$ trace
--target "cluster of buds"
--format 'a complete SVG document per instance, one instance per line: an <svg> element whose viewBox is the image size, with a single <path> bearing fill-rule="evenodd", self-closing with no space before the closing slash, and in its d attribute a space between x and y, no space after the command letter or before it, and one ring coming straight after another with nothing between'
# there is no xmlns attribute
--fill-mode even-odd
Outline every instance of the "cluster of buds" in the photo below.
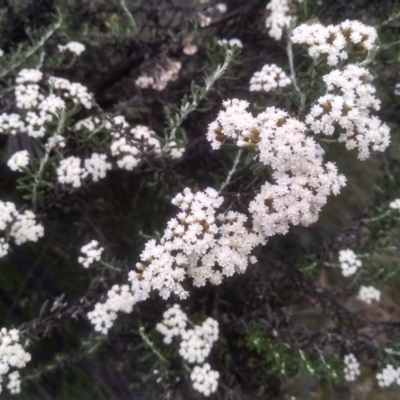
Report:
<svg viewBox="0 0 400 400"><path fill-rule="evenodd" d="M159 91L164 90L169 82L177 80L179 72L181 68L181 62L177 61L167 58L163 65L157 65L154 71L151 75L144 73L139 76L136 80L135 85L143 89L151 87L152 88Z"/></svg>

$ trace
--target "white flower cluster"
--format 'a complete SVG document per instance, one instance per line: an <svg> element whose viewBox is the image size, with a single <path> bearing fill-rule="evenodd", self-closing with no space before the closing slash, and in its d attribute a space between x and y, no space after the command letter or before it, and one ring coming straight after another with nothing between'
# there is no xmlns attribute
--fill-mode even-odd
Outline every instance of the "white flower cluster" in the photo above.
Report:
<svg viewBox="0 0 400 400"><path fill-rule="evenodd" d="M224 276L231 276L236 272L243 273L249 262L254 263L256 259L250 256L252 249L259 244L259 237L245 228L247 218L243 215L232 211L224 215L215 215L223 200L214 189L208 188L203 192L193 194L190 189L186 188L183 193L177 195L171 202L182 210L176 217L170 220L159 244L152 240L148 241L140 257L142 263L137 263L136 267L139 272L131 271L129 275L133 290L142 301L149 296L150 290L156 289L165 300L173 292L182 299L187 297L188 293L181 284L186 276L192 278L194 286L204 286L207 280L214 284L220 284Z"/></svg>
<svg viewBox="0 0 400 400"><path fill-rule="evenodd" d="M139 125L130 130L128 134L122 136L119 132L113 132L112 134L115 138L111 144L111 154L118 159L117 162L118 167L122 169L131 170L137 166L142 159L144 154L151 155L161 155L161 149L159 141L154 137L155 133L145 126ZM123 124L123 128L129 126L124 120L118 121Z"/></svg>
<svg viewBox="0 0 400 400"><path fill-rule="evenodd" d="M400 83L396 83L395 87L394 88L394 94L398 96L400 96Z"/></svg>
<svg viewBox="0 0 400 400"><path fill-rule="evenodd" d="M185 330L188 321L188 317L181 309L179 305L175 304L164 313L162 322L156 325L156 329L164 335L164 342L170 344L174 336L181 337L179 353L183 358L190 363L203 363L210 353L214 343L218 340L219 334L218 322L210 317L205 320L202 325L197 325L192 329ZM191 374L194 389L207 396L215 392L218 384L219 373L216 371L212 371L209 364L206 363L201 366L195 366Z"/></svg>
<svg viewBox="0 0 400 400"><path fill-rule="evenodd" d="M34 83L28 84L20 84L16 86L14 91L16 99L16 104L17 108L24 109L30 109L34 107L38 106L39 102L43 100L44 96L39 92L40 88L38 84Z"/></svg>
<svg viewBox="0 0 400 400"><path fill-rule="evenodd" d="M83 166L81 165L82 161L79 157L71 156L61 160L59 165L56 170L58 182L63 184L67 184L77 188L81 187L83 179L90 176L95 183L101 179L105 178L107 171L111 169L112 165L107 160L107 156L104 154L93 153L90 158L83 160Z"/></svg>
<svg viewBox="0 0 400 400"><path fill-rule="evenodd" d="M92 240L92 241L85 245L81 248L81 252L83 255L78 258L78 262L82 264L85 268L88 268L93 262L98 261L101 259L101 255L104 249L99 244L96 240Z"/></svg>
<svg viewBox="0 0 400 400"><path fill-rule="evenodd" d="M100 128L102 125L100 119L96 117L89 117L79 121L74 125L74 129L79 132L85 129L91 132L95 131L95 130Z"/></svg>
<svg viewBox="0 0 400 400"><path fill-rule="evenodd" d="M381 372L376 375L378 381L378 385L381 387L388 387L394 383L395 383L400 386L400 368L395 369L392 365L388 364Z"/></svg>
<svg viewBox="0 0 400 400"><path fill-rule="evenodd" d="M8 377L7 389L9 390L11 394L17 394L21 392L21 381L19 371L14 371L10 373L9 373L7 377Z"/></svg>
<svg viewBox="0 0 400 400"><path fill-rule="evenodd" d="M12 113L13 114L9 114L3 113L5 114L0 114L0 133L7 133L12 135L16 135L16 134L25 130L25 125L18 114Z"/></svg>
<svg viewBox="0 0 400 400"><path fill-rule="evenodd" d="M184 55L185 54L190 56L196 54L198 50L198 47L194 44L190 42L186 42L183 48Z"/></svg>
<svg viewBox="0 0 400 400"><path fill-rule="evenodd" d="M380 301L381 296L381 292L377 289L371 286L361 286L359 290L358 297L360 300L368 304L371 304L373 300L378 301Z"/></svg>
<svg viewBox="0 0 400 400"><path fill-rule="evenodd" d="M14 92L16 99L16 106L21 109L31 109L39 106L43 109L44 96L40 92L40 87L38 84L42 79L43 75L41 71L33 69L22 69L17 76L16 81L17 84L14 90ZM32 114L37 115L29 111L26 119L27 126L21 121L23 125L22 131L26 131L30 136L37 137L41 134L37 133L37 129L34 130L36 119L40 117L34 118ZM43 123L47 118L46 114L46 109L44 109L40 118L43 118ZM35 119L33 122L32 119Z"/></svg>
<svg viewBox="0 0 400 400"><path fill-rule="evenodd" d="M93 325L95 330L103 334L107 334L108 330L112 327L113 323L117 317L117 312L131 313L134 305L137 301L134 296L129 286L130 285L115 285L108 291L106 303L96 303L94 310L88 313L88 318Z"/></svg>
<svg viewBox="0 0 400 400"><path fill-rule="evenodd" d="M167 344L171 344L173 336L182 336L185 331L188 319L186 314L180 308L179 304L175 304L166 311L164 312L162 321L156 325L156 329L164 336L163 342Z"/></svg>
<svg viewBox="0 0 400 400"><path fill-rule="evenodd" d="M193 388L200 392L205 396L208 396L216 391L218 384L218 380L220 376L219 372L211 369L210 364L206 363L201 366L195 366L190 376L193 383Z"/></svg>
<svg viewBox="0 0 400 400"><path fill-rule="evenodd" d="M87 173L85 169L81 167L81 160L79 157L71 156L62 160L57 168L57 178L59 183L72 185L73 187L77 188L81 186L81 180L87 176Z"/></svg>
<svg viewBox="0 0 400 400"><path fill-rule="evenodd" d="M2 328L0 332L0 384L2 382L3 377L7 375L8 381L7 387L11 394L16 394L20 393L20 387L21 383L19 373L17 370L10 372L11 369L20 369L26 366L26 363L30 361L31 355L25 351L21 344L19 343L20 339L19 331L16 329L7 330L6 328ZM2 390L1 384L0 387L0 394Z"/></svg>
<svg viewBox="0 0 400 400"><path fill-rule="evenodd" d="M222 13L226 13L227 11L227 5L224 3L217 3L215 7L218 11L218 12Z"/></svg>
<svg viewBox="0 0 400 400"><path fill-rule="evenodd" d="M10 235L18 246L29 241L35 242L44 235L44 230L42 226L36 223L35 215L31 210L27 210L23 213L18 213L15 215L15 219L11 226Z"/></svg>
<svg viewBox="0 0 400 400"><path fill-rule="evenodd" d="M216 120L209 125L207 134L207 138L214 150L219 149L224 142L228 139L235 141L239 141L243 135L243 137L251 135L252 130L256 123L254 117L246 110L250 104L246 101L241 101L237 99L224 101L223 104L225 111L220 111ZM241 140L239 145L242 145L243 140Z"/></svg>
<svg viewBox="0 0 400 400"><path fill-rule="evenodd" d="M296 225L301 224L307 226L316 221L322 206L326 204L328 194L338 194L340 190L345 184L345 177L338 174L336 166L332 163L322 163L320 146L312 139L305 135L306 125L290 116L286 112L271 106L254 118L246 109L249 103L235 99L223 102L226 111L219 112L217 119L209 125L207 136L213 148L218 149L225 140L232 139L240 147L255 147L260 153L256 156L264 165L270 165L274 171L273 176L277 184L271 184L267 182L262 186L261 191L249 205L249 210L253 217L253 229L267 237L278 233L285 234L288 230L290 224Z"/></svg>
<svg viewBox="0 0 400 400"><path fill-rule="evenodd" d="M156 329L164 335L164 342L170 344L174 336L181 337L179 353L182 357L190 363L202 363L210 353L213 345L219 336L218 322L211 318L207 318L202 325L198 325L194 326L194 329L185 329L189 318L181 309L179 305L175 304L164 313L162 322L156 325Z"/></svg>
<svg viewBox="0 0 400 400"><path fill-rule="evenodd" d="M159 244L154 240L150 240L146 243L145 248L140 257L141 262L136 264L136 270L129 273L129 278L133 295L133 303L145 300L149 297L151 290L159 291L160 296L166 299L173 293L177 295L182 299L187 297L189 293L184 289L181 283L187 277L192 278L194 286L204 286L207 280L214 284L220 284L224 276L230 276L235 273L243 273L249 263L256 263L256 258L250 255L254 247L264 241L259 236L246 228L247 216L231 211L225 214L215 215L223 200L214 189L208 188L203 192L193 194L190 189L186 188L183 193L178 194L171 202L181 209L180 213L169 221ZM110 321L107 309L103 304L97 304L95 312Z"/></svg>
<svg viewBox="0 0 400 400"><path fill-rule="evenodd" d="M270 12L265 22L266 27L269 29L269 35L276 40L281 40L283 30L289 28L292 20L292 17L288 14L290 13L289 0L272 0L267 4L266 9Z"/></svg>
<svg viewBox="0 0 400 400"><path fill-rule="evenodd" d="M93 153L90 158L84 160L84 168L88 176L91 176L93 181L96 182L101 179L105 178L107 171L111 169L112 167L111 163L107 162L107 156L104 154Z"/></svg>
<svg viewBox="0 0 400 400"><path fill-rule="evenodd" d="M87 88L79 83L70 82L67 79L55 77L50 77L48 82L52 87L55 92L63 98L69 101L69 100L73 102L73 104L81 104L84 108L88 109L92 109L92 97Z"/></svg>
<svg viewBox="0 0 400 400"><path fill-rule="evenodd" d="M34 69L22 69L18 74L16 80L15 95L17 108L21 110L20 114L7 114L5 113L0 115L0 133L10 134L25 133L34 138L42 138L46 135L45 123L54 119L63 110L74 104L80 104L89 110L92 106L91 96L86 87L78 83L73 83L63 78L51 77L45 82L49 87L48 94L44 95L41 91L40 81L42 81L43 75L41 71Z"/></svg>
<svg viewBox="0 0 400 400"><path fill-rule="evenodd" d="M371 85L372 75L364 68L350 63L342 70L334 70L322 78L327 87L327 94L319 98L306 117L306 122L315 134L322 133L328 135L333 135L336 126L345 131L339 135L338 141L345 142L348 150L358 148L358 159L365 160L370 154L370 146L375 151L383 151L388 147L390 140L390 134L389 127L378 118L370 115L370 110L379 110L380 102L374 95L376 89Z"/></svg>
<svg viewBox="0 0 400 400"><path fill-rule="evenodd" d="M349 354L344 357L344 363L345 365L344 370L344 374L345 380L350 382L355 381L355 380L360 374L360 365L359 363L353 354Z"/></svg>
<svg viewBox="0 0 400 400"><path fill-rule="evenodd" d="M42 226L36 223L35 214L31 211L27 210L20 214L13 203L9 202L4 202L0 200L0 231L4 231L9 230L9 236L13 238L16 244L19 245L29 241L33 241L35 242L44 235L44 230ZM7 238L0 238L0 258L8 254L9 246Z"/></svg>
<svg viewBox="0 0 400 400"><path fill-rule="evenodd" d="M291 80L281 68L274 64L267 64L259 71L255 72L250 81L250 91L263 91L268 92L275 89L286 86L291 84Z"/></svg>
<svg viewBox="0 0 400 400"><path fill-rule="evenodd" d="M45 145L46 151L50 153L50 151L56 148L56 147L63 148L66 146L66 142L64 137L56 133L53 134L53 135L49 137L46 144Z"/></svg>
<svg viewBox="0 0 400 400"><path fill-rule="evenodd" d="M131 170L140 162L144 155L160 156L163 152L174 159L180 158L184 152L184 148L180 148L177 142L173 140L169 141L166 147L162 149L154 131L143 125L138 125L129 130L129 125L123 116L117 116L106 122L104 128L108 129L111 135L115 139L111 144L111 153L119 159L117 165L121 168Z"/></svg>
<svg viewBox="0 0 400 400"><path fill-rule="evenodd" d="M164 90L168 83L168 82L177 80L179 72L181 68L181 62L167 59L163 66L157 65L153 74L149 75L145 73L141 74L136 80L135 85L143 89L151 87L152 88L159 91Z"/></svg>
<svg viewBox="0 0 400 400"><path fill-rule="evenodd" d="M359 268L362 266L362 262L358 258L356 254L350 249L345 249L347 250L341 250L339 253L339 260L340 266L342 270L342 275L346 277L353 275L357 270Z"/></svg>
<svg viewBox="0 0 400 400"><path fill-rule="evenodd" d="M345 177L339 174L334 163L323 163L322 148L311 138L306 136L307 125L279 109L271 106L255 117L247 111L248 103L234 98L223 103L225 109L219 113L216 120L209 125L207 136L213 149L219 149L225 141L231 140L241 147L251 147L257 150L255 158L272 168L274 183L266 182L248 207L253 219L251 230L246 216L232 211L218 215L217 210L224 200L211 188L195 194L187 188L172 200L181 210L177 217L170 220L159 243L153 240L147 242L134 271L130 271L129 278L131 284L132 304L147 299L152 290L157 290L165 300L173 293L183 299L189 295L183 286L184 278L192 278L194 286L202 286L208 281L214 284L220 284L224 276L230 276L236 272L244 272L249 264L257 261L250 253L258 244L265 244L267 237L288 231L290 225L309 225L317 220L320 211L330 194L338 194L346 181ZM129 125L122 119L117 122L122 129L113 130L115 155L134 157L138 151L130 148L126 138ZM351 250L341 252L339 257L344 275L348 276L354 273L361 263ZM373 103L372 99L364 96L361 89L352 85L354 101L360 109L368 109ZM327 78L328 91L337 84L339 89L350 91L344 81L338 84L336 80ZM108 313L106 305L98 304L95 312ZM114 314L109 313L107 323L116 318ZM368 85L364 93L373 93ZM363 84L363 75L357 76Z"/></svg>
<svg viewBox="0 0 400 400"><path fill-rule="evenodd" d="M68 51L74 54L79 56L84 50L85 52L85 46L81 43L75 41L71 41L65 45L58 45L58 48L59 52L63 52Z"/></svg>
<svg viewBox="0 0 400 400"><path fill-rule="evenodd" d="M302 45L307 49L310 56L315 59L326 58L328 65L333 66L338 64L340 60L347 60L349 48L354 48L357 54L365 55L366 51L372 49L377 38L376 28L365 25L359 21L355 20L353 21L347 20L338 25L330 25L325 27L319 23L311 24L302 24L293 30L291 39L293 43L298 43Z"/></svg>
<svg viewBox="0 0 400 400"><path fill-rule="evenodd" d="M196 326L192 329L187 330L182 333L182 339L180 345L179 354L190 363L202 363L210 353L214 343L218 338L219 335L218 322L212 318L208 318L202 325Z"/></svg>
<svg viewBox="0 0 400 400"><path fill-rule="evenodd" d="M75 124L74 128L78 131L86 129L93 133L104 128L112 136L112 141L110 145L110 153L116 160L116 164L120 169L132 170L142 161L145 156L150 156L157 157L161 156L162 152L159 140L155 137L155 133L145 126L139 125L130 129L129 125L123 116L116 116L102 124L98 118L87 118ZM79 157L73 156L68 157L61 161L57 169L58 182L71 185L76 188L81 187L83 179L90 177L95 182L106 177L107 171L112 170L112 164L108 162L106 154L93 153L89 158L82 160ZM163 150L166 155L173 158L178 158L182 156L184 149L179 147L175 141L170 141L167 147Z"/></svg>
<svg viewBox="0 0 400 400"><path fill-rule="evenodd" d="M23 167L24 168L28 166L29 162L29 154L27 150L22 150L13 154L8 161L7 164L10 169L14 171L21 171Z"/></svg>
<svg viewBox="0 0 400 400"><path fill-rule="evenodd" d="M40 70L34 69L25 69L25 68L20 70L16 78L16 82L17 84L28 83L26 82L32 83L36 83L40 82L43 76L42 72Z"/></svg>
<svg viewBox="0 0 400 400"><path fill-rule="evenodd" d="M235 46L239 48L243 48L243 44L240 39L234 38L230 39L219 39L217 42L218 45L223 46L233 47Z"/></svg>
<svg viewBox="0 0 400 400"><path fill-rule="evenodd" d="M390 208L397 211L400 211L400 199L396 199L392 201L389 205Z"/></svg>
<svg viewBox="0 0 400 400"><path fill-rule="evenodd" d="M111 118L105 121L105 127L109 132L113 138L119 138L124 136L129 127L129 125L124 116L120 115ZM89 129L89 125L88 124L87 129L91 130L93 129Z"/></svg>
<svg viewBox="0 0 400 400"><path fill-rule="evenodd" d="M199 14L200 27L204 28L205 27L209 26L212 20L211 17L201 14Z"/></svg>

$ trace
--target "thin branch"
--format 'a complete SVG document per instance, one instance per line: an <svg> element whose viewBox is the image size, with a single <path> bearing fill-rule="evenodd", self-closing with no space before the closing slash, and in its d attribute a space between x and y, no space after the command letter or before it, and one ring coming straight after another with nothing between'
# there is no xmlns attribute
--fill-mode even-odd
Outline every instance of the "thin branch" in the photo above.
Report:
<svg viewBox="0 0 400 400"><path fill-rule="evenodd" d="M120 4L122 8L128 17L132 26L134 33L137 33L137 29L138 30L136 22L131 13L127 7L125 1L126 0L120 0Z"/></svg>
<svg viewBox="0 0 400 400"><path fill-rule="evenodd" d="M240 149L236 155L234 162L231 169L228 174L224 182L222 183L218 193L220 194L223 190L225 187L229 185L233 175L236 171L242 154L243 153L243 149Z"/></svg>
<svg viewBox="0 0 400 400"><path fill-rule="evenodd" d="M390 17L386 20L380 23L378 26L379 27L387 25L393 21L394 20L400 17L400 12L397 13Z"/></svg>
<svg viewBox="0 0 400 400"><path fill-rule="evenodd" d="M168 360L162 356L160 352L156 349L154 345L151 341L147 336L144 331L144 327L143 326L139 328L139 333L143 340L157 357L163 362L169 364Z"/></svg>
<svg viewBox="0 0 400 400"><path fill-rule="evenodd" d="M289 36L287 42L287 55L288 57L291 74L293 85L298 93L299 93L300 99L300 105L299 112L300 112L304 109L305 105L306 97L305 93L301 90L298 84L294 67L293 53L292 44L290 37L291 32L289 29L288 36Z"/></svg>
<svg viewBox="0 0 400 400"><path fill-rule="evenodd" d="M196 93L192 88L192 97L191 101L181 105L180 109L176 113L176 114L170 117L168 130L170 130L169 136L164 146L163 150L168 149L170 141L173 141L176 137L177 130L190 113L196 110L200 102L207 94L212 88L216 81L222 77L226 71L231 62L234 57L234 53L231 49L227 49L225 55L225 59L223 64L217 66L216 70L209 76L205 78L205 87L201 88Z"/></svg>
<svg viewBox="0 0 400 400"><path fill-rule="evenodd" d="M58 20L52 28L48 31L45 34L39 41L39 42L26 52L21 59L17 61L8 68L0 73L0 78L2 78L12 71L17 68L40 49L55 32L60 28L62 21L62 16L59 12L59 16Z"/></svg>
<svg viewBox="0 0 400 400"><path fill-rule="evenodd" d="M50 153L52 151L53 147L49 146L46 146L46 152L43 158L41 159L39 169L34 178L34 182L32 196L32 202L34 210L36 210L37 193L38 187L41 181L42 175L45 167L49 159ZM61 112L60 118L58 122L57 129L54 135L60 135L64 126L66 118L66 113L64 109ZM57 144L58 143L54 143L54 146Z"/></svg>
<svg viewBox="0 0 400 400"><path fill-rule="evenodd" d="M392 210L388 210L379 216L373 218L363 219L360 221L365 222L372 222L380 220L388 216L392 213Z"/></svg>

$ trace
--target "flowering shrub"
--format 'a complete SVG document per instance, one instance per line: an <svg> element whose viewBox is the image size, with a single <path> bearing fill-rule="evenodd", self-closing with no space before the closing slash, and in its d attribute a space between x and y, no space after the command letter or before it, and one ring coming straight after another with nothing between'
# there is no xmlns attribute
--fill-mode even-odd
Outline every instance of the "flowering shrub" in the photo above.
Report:
<svg viewBox="0 0 400 400"><path fill-rule="evenodd" d="M85 2L72 1L58 4L8 5L0 20L3 33L0 45L2 171L0 175L0 254L2 266L0 357L0 389L16 394L30 393L31 398L110 398L259 398L284 399L332 398L344 392L352 398L400 393L399 309L395 299L399 273L399 166L396 111L398 86L396 82L400 45L392 26L400 17L394 5L381 10L382 20L378 21L372 5L360 15L348 6L346 15L328 3L307 0L251 2L237 6L236 2L151 2L122 0ZM17 34L15 14L19 15L29 36Z"/></svg>

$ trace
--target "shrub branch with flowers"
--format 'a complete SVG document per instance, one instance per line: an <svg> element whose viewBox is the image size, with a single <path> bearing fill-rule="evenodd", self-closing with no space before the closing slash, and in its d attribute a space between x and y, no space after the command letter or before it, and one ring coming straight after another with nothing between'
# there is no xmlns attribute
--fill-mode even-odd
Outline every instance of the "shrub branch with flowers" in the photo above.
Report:
<svg viewBox="0 0 400 400"><path fill-rule="evenodd" d="M58 398L63 392L51 382L65 381L64 398L152 398L251 398L302 399L332 397L341 392L373 396L386 390L400 393L400 350L397 343L400 313L394 291L398 282L399 232L398 166L395 109L382 82L386 63L396 67L400 56L396 35L388 28L400 17L394 5L385 9L386 17L378 22L375 15L342 15L334 6L310 0L252 1L240 6L235 3L189 2L183 8L177 2L97 1L81 5L75 0L62 4L55 1L29 7L20 4L8 5L0 16L1 37L0 48L2 169L0 173L0 250L3 283L0 297L4 320L0 336L0 381L5 394L33 393L30 398ZM16 35L14 14L25 15L26 37Z"/></svg>

